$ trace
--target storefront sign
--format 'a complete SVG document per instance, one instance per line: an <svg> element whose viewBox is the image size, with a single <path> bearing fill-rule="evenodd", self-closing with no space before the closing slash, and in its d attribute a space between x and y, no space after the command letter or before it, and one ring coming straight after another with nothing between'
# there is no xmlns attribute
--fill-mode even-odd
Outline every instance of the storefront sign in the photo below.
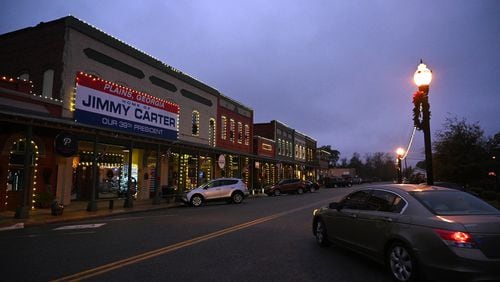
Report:
<svg viewBox="0 0 500 282"><path fill-rule="evenodd" d="M73 134L65 132L61 132L55 137L54 144L55 149L56 153L62 156L66 157L70 157L76 154L78 147L78 143L77 139Z"/></svg>
<svg viewBox="0 0 500 282"><path fill-rule="evenodd" d="M177 140L178 128L179 106L175 104L162 99L115 84L80 72L77 76L77 85L75 103L75 119L77 122L123 131L154 136L172 140Z"/></svg>

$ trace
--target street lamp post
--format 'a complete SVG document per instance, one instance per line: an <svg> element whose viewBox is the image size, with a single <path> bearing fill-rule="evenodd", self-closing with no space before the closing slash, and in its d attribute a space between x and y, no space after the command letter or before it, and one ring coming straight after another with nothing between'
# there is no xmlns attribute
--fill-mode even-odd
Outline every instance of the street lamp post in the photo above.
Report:
<svg viewBox="0 0 500 282"><path fill-rule="evenodd" d="M397 183L400 184L402 183L402 159L404 155L405 151L403 148L399 148L396 150L397 158L397 179L398 177Z"/></svg>
<svg viewBox="0 0 500 282"><path fill-rule="evenodd" d="M414 75L414 81L418 88L418 91L414 94L413 99L414 107L413 111L414 117L413 116L415 126L418 130L422 130L424 134L425 158L427 181L427 185L433 185L434 181L433 178L432 155L430 124L430 105L428 100L429 86L432 79L432 72L421 60Z"/></svg>

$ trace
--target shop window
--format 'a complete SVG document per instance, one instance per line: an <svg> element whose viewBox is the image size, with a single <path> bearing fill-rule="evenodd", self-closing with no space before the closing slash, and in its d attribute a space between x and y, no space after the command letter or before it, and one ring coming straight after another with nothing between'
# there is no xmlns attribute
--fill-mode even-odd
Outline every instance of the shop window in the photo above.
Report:
<svg viewBox="0 0 500 282"><path fill-rule="evenodd" d="M53 88L54 74L54 70L52 69L47 69L43 74L43 83L42 96L52 98Z"/></svg>
<svg viewBox="0 0 500 282"><path fill-rule="evenodd" d="M19 140L18 142L14 142L10 150L11 152L9 158L9 165L7 185L7 191L18 191L24 189L24 182L23 184L24 176L24 168L26 144L25 140ZM29 165L34 167L36 155L30 156ZM32 145L31 152L34 153L37 151L33 143Z"/></svg>
<svg viewBox="0 0 500 282"><path fill-rule="evenodd" d="M222 140L226 140L227 138L227 118L224 116L222 116L221 119L221 138Z"/></svg>
<svg viewBox="0 0 500 282"><path fill-rule="evenodd" d="M192 112L192 135L195 136L199 136L199 121L200 119L199 112L195 110L195 111Z"/></svg>
<svg viewBox="0 0 500 282"><path fill-rule="evenodd" d="M250 129L249 125L245 125L244 128L245 126L244 135L245 140L244 142L247 147L249 145L250 135Z"/></svg>
<svg viewBox="0 0 500 282"><path fill-rule="evenodd" d="M238 138L237 138L238 140L238 144L242 144L243 142L243 126L241 122L239 122L237 123L238 127L237 129L238 131Z"/></svg>
<svg viewBox="0 0 500 282"><path fill-rule="evenodd" d="M235 121L232 119L230 119L230 130L229 134L230 142L234 143L235 141Z"/></svg>
<svg viewBox="0 0 500 282"><path fill-rule="evenodd" d="M215 118L214 120L213 118L209 120L209 146L215 147L216 145L216 131Z"/></svg>

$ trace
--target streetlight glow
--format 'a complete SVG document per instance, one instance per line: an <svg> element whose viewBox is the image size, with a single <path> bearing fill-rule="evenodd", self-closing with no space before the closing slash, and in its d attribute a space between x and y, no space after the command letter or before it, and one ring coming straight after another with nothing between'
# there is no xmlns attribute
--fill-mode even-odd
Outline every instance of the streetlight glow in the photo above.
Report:
<svg viewBox="0 0 500 282"><path fill-rule="evenodd" d="M417 69L414 74L414 81L415 83L418 87L426 85L429 85L432 80L432 73L430 69L428 69L426 65L421 61L422 62L418 65Z"/></svg>
<svg viewBox="0 0 500 282"><path fill-rule="evenodd" d="M405 152L405 150L403 148L399 147L398 149L397 147L396 153L398 157L398 158L402 158L404 156Z"/></svg>

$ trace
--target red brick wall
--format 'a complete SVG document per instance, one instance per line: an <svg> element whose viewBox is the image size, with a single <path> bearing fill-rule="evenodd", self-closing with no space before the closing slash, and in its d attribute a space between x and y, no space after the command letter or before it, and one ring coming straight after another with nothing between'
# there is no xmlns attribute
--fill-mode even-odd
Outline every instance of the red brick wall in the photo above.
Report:
<svg viewBox="0 0 500 282"><path fill-rule="evenodd" d="M2 35L0 35L0 63L0 74L16 78L23 73L29 73L30 79L33 83L33 93L41 95L42 91L43 73L48 69L54 69L54 81L52 97L59 100L60 90L62 85L61 76L63 64L62 59L65 40L64 41L65 29L64 21L61 20L22 30Z"/></svg>
<svg viewBox="0 0 500 282"><path fill-rule="evenodd" d="M272 123L265 123L261 124L254 124L254 135L256 136L260 136L273 140L275 140L275 131L274 124Z"/></svg>
<svg viewBox="0 0 500 282"><path fill-rule="evenodd" d="M253 145L253 117L249 118L227 109L219 106L218 109L218 113L217 128L219 129L217 135L217 147L247 153L252 153ZM238 144L238 130L237 125L240 121L243 125L243 136L244 134L244 125L248 125L250 129L249 136L249 144L245 146L244 138L242 144ZM235 139L234 143L230 141L229 130L230 132L230 127L229 120L232 119L235 121ZM221 116L227 116L226 134L227 138L223 141L222 136Z"/></svg>

